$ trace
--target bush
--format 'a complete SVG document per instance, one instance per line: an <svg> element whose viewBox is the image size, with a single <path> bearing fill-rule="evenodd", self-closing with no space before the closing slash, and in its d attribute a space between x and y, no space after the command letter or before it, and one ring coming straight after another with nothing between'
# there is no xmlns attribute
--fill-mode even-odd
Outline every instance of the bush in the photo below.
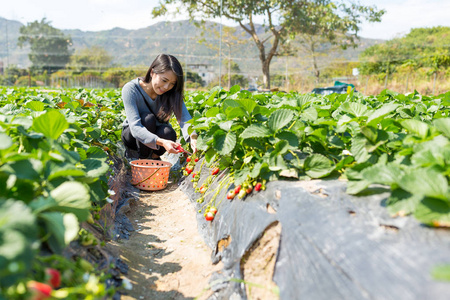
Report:
<svg viewBox="0 0 450 300"><path fill-rule="evenodd" d="M37 84L35 78L33 77L30 78L29 76L22 76L18 78L14 83L15 86L30 86L34 87L38 85Z"/></svg>

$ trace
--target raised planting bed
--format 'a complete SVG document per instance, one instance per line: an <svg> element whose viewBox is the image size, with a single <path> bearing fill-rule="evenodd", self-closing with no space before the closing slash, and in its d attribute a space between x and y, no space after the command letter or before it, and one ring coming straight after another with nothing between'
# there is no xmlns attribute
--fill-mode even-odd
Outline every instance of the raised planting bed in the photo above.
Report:
<svg viewBox="0 0 450 300"><path fill-rule="evenodd" d="M450 230L426 227L411 216L392 218L384 205L390 194L389 187L373 184L363 195L353 196L346 193L347 182L338 180L284 181L268 182L265 191L253 192L244 198L227 199L226 194L234 185L227 186L223 180L227 180L226 171L219 173L208 189L218 191L215 201L208 203L215 192L203 195L195 191L191 175L184 178L180 187L187 194L198 211L198 227L206 242L212 249L212 261L223 263L223 270L214 274L210 283L217 299L255 298L270 299L276 298L278 293L280 299L447 299L450 292L450 283L436 279L439 267L450 264ZM212 221L207 221L204 215L205 205L209 204L218 210ZM202 170L198 186L209 176L211 170Z"/></svg>

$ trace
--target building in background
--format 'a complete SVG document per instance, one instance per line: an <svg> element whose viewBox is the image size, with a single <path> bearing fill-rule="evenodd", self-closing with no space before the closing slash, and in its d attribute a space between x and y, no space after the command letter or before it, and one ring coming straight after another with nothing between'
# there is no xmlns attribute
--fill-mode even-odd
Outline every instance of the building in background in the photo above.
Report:
<svg viewBox="0 0 450 300"><path fill-rule="evenodd" d="M214 65L203 63L193 63L187 65L188 69L187 71L198 73L198 74L202 79L206 85L207 85L212 82L217 75L214 71L213 66Z"/></svg>

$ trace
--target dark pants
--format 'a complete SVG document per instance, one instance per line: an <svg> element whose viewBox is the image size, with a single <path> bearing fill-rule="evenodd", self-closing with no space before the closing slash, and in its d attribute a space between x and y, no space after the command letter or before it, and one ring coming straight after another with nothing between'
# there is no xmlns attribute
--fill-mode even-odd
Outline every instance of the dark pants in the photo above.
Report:
<svg viewBox="0 0 450 300"><path fill-rule="evenodd" d="M150 148L138 141L132 135L129 127L125 127L122 132L121 138L123 142L126 147L139 153L139 158L145 159L150 157L153 153L160 156L166 152L165 148L161 146L159 150L155 150ZM141 117L141 122L144 127L150 132L154 133L160 138L175 141L177 137L176 133L172 127L168 125L164 124L157 126L156 117L152 114L148 114Z"/></svg>

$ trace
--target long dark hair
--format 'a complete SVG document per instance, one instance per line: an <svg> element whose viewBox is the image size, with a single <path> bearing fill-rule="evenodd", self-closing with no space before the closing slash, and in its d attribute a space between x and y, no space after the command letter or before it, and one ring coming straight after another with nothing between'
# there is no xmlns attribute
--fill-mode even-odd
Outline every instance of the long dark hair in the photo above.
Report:
<svg viewBox="0 0 450 300"><path fill-rule="evenodd" d="M156 99L158 106L161 105L159 111L156 116L159 121L166 122L170 119L172 112L174 113L178 120L180 120L182 111L182 103L184 95L184 79L182 66L174 56L166 54L159 54L150 66L144 79L144 82L149 83L152 81L151 72L158 74L168 71L173 71L177 78L176 84L173 88L161 95L158 95Z"/></svg>

